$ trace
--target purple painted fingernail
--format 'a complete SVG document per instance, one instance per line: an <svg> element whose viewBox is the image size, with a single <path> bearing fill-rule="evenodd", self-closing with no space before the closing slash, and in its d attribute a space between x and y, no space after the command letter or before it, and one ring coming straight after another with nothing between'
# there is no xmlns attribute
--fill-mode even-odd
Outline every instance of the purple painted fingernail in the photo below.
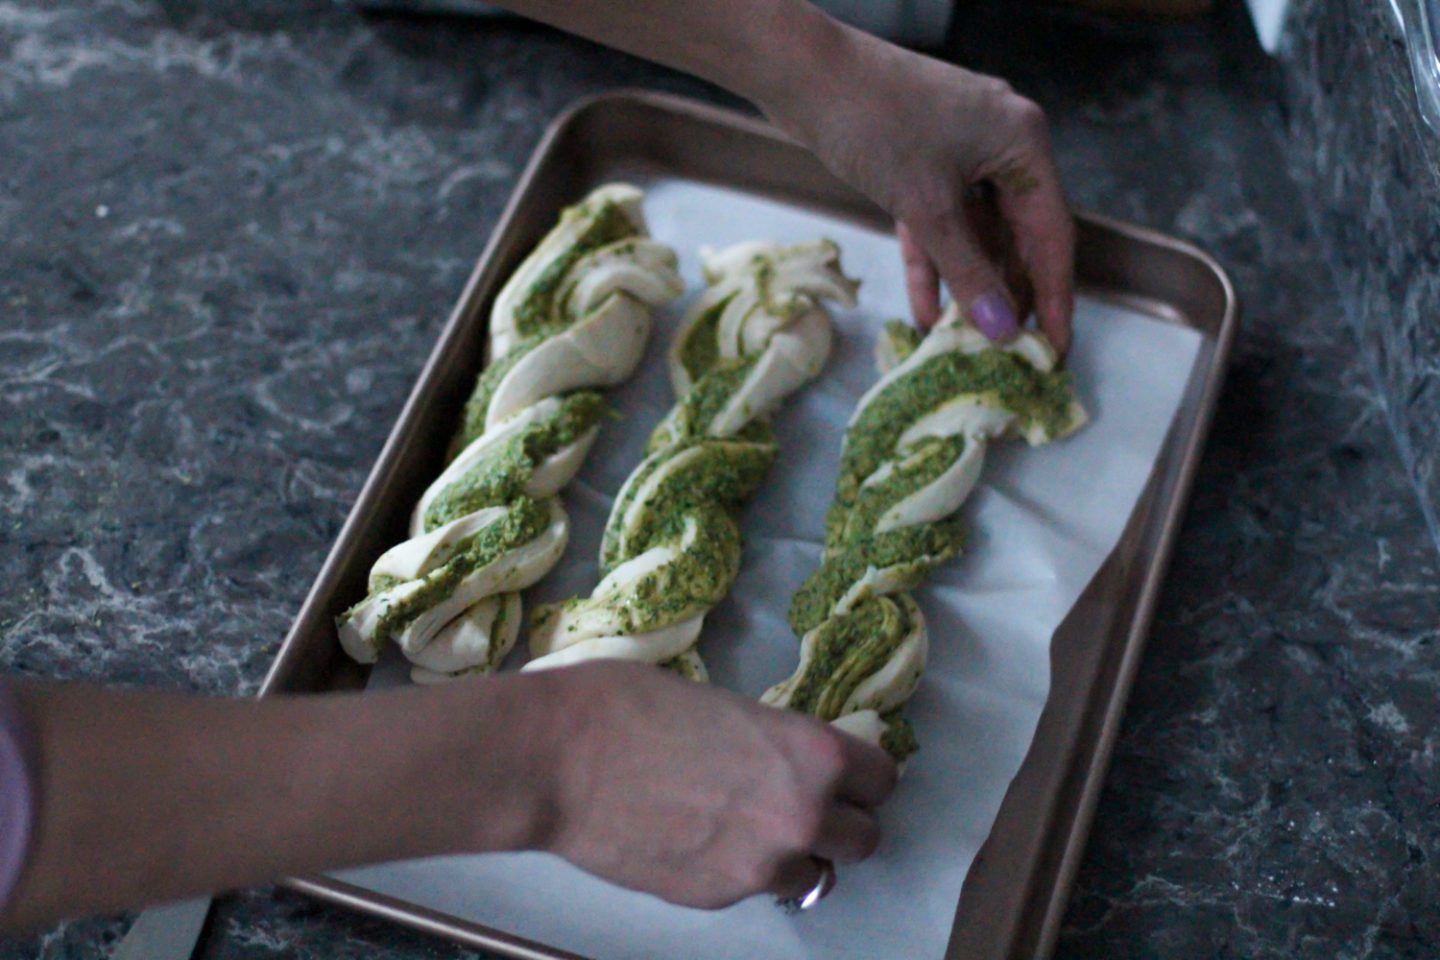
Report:
<svg viewBox="0 0 1440 960"><path fill-rule="evenodd" d="M1005 294L999 291L992 291L977 298L971 305L971 317L976 327L992 341L1003 342L1013 339L1019 332L1018 322L1014 309Z"/></svg>

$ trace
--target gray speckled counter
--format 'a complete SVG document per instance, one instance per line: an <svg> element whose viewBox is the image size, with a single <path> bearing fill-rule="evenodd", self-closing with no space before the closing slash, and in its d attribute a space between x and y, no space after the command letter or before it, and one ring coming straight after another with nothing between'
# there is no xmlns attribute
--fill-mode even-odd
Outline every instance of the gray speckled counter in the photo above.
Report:
<svg viewBox="0 0 1440 960"><path fill-rule="evenodd" d="M547 121L576 96L625 83L710 95L698 83L542 30L517 24L367 20L330 4L90 0L0 0L0 405L0 663L20 673L214 691L253 692L337 530L525 159ZM1246 302L1246 324L1060 946L1060 957L1434 957L1440 950L1437 561L1280 149L1277 82L1234 9L1197 25L1110 26L1065 13L1001 11L983 4L964 14L952 54L1009 78L1051 109L1059 154L1079 203L1194 238L1228 264ZM466 951L264 889L221 901L204 957L451 958ZM32 943L0 946L0 957L99 958L125 927L120 917L71 923Z"/></svg>

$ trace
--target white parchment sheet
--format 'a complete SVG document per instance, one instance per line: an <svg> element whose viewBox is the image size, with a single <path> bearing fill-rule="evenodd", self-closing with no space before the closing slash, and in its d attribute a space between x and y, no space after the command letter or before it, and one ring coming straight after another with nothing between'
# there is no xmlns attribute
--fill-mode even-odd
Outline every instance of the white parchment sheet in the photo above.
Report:
<svg viewBox="0 0 1440 960"><path fill-rule="evenodd" d="M454 857L387 865L341 874L351 883L600 960L782 958L939 960L944 954L962 884L1030 744L1049 689L1049 644L1054 631L1116 543L1141 493L1179 403L1200 344L1198 333L1108 305L1081 300L1070 367L1093 420L1080 434L1048 447L1030 449L1020 440L993 445L981 483L964 509L971 532L968 550L915 593L931 628L931 665L908 711L922 746L883 815L886 839L870 862L841 869L838 887L816 910L786 917L765 897L716 913L683 909L594 880L559 859L537 854ZM692 297L702 286L697 248L759 238L796 242L826 235L841 244L846 272L863 280L858 309L836 311L836 350L823 376L774 418L781 454L766 486L744 515L745 562L733 594L708 617L700 648L715 683L756 696L794 669L797 644L784 619L791 594L818 563L825 511L833 491L844 423L864 390L875 381L872 346L883 319L908 315L898 246L894 238L727 189L668 179L650 184L646 208L654 236L677 247ZM636 379L613 395L625 420L607 428L579 479L565 495L574 528L565 560L530 597L547 601L587 592L595 585L598 541L614 493L640 457L648 432L673 403L663 358L684 303L661 313L649 353ZM393 678L393 666L377 671L377 684Z"/></svg>

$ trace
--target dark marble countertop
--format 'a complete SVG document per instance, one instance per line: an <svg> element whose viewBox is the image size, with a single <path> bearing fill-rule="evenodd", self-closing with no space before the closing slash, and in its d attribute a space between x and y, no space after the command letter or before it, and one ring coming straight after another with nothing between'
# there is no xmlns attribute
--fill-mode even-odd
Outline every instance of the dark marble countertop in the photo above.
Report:
<svg viewBox="0 0 1440 960"><path fill-rule="evenodd" d="M221 692L255 690L541 129L572 99L619 84L716 96L701 84L539 28L513 23L368 19L323 0L0 0L0 558L0 665L18 673ZM1060 957L1433 957L1440 953L1440 666L1436 558L1285 161L1274 68L1255 48L1235 2L1200 23L1115 25L1041 8L979 3L964 12L949 52L962 62L1004 75L1050 109L1059 156L1078 203L1197 240L1230 268L1245 301L1244 329L1059 947ZM213 917L203 957L451 958L468 952L268 889L226 897ZM124 917L71 922L31 943L0 945L0 957L101 958L124 929Z"/></svg>

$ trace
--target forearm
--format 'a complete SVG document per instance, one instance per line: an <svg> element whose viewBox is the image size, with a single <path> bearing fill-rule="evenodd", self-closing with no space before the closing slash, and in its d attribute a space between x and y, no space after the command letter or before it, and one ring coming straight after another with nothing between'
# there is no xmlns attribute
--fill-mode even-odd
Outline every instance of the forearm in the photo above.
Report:
<svg viewBox="0 0 1440 960"><path fill-rule="evenodd" d="M805 0L611 0L607 2L578 2L574 0L499 0L500 5L523 15L595 41L701 77L771 110L802 88L813 91L837 74L837 61L848 56L853 33Z"/></svg>
<svg viewBox="0 0 1440 960"><path fill-rule="evenodd" d="M545 823L547 746L531 720L544 705L543 678L511 678L363 695L287 698L255 702L69 687L27 686L19 691L38 744L40 812L29 861L0 929L30 929L56 919L260 882L295 873L448 852L513 849L530 845ZM479 754L463 746L483 737L491 748Z"/></svg>
<svg viewBox="0 0 1440 960"><path fill-rule="evenodd" d="M806 0L496 0L511 10L594 40L703 77L756 103L773 123L809 149L832 171L895 218L906 264L907 288L918 324L926 330L938 319L940 283L989 337L1004 340L1014 336L1020 323L1015 310L1033 296L1036 315L1052 344L1063 353L1069 344L1074 293L1073 270L1074 226L1055 165L1043 111L998 80L907 51L832 19ZM966 200L979 182L995 187L994 202ZM1007 236L983 225L986 215L1005 225Z"/></svg>

